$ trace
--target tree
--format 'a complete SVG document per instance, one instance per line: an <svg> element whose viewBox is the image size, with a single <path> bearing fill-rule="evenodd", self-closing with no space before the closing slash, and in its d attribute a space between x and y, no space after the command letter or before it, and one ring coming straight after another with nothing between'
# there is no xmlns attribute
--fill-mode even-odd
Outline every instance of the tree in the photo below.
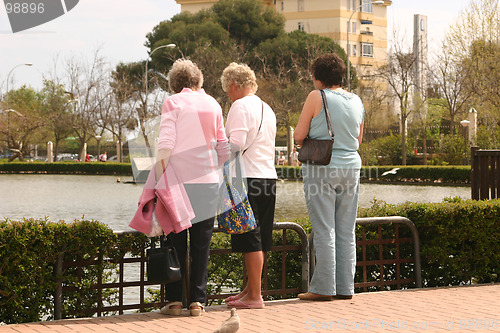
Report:
<svg viewBox="0 0 500 333"><path fill-rule="evenodd" d="M472 94L467 104L474 106L478 111L479 126L487 126L489 130L483 129L483 133L491 133L491 140L496 141L496 129L500 123L500 91L498 84L500 77L500 64L497 60L500 56L500 0L472 0L469 6L461 15L454 25L450 26L450 32L446 35L445 44L450 50L452 61L458 66L459 70L466 73L463 98L465 93Z"/></svg>
<svg viewBox="0 0 500 333"><path fill-rule="evenodd" d="M220 24L230 35L233 40L238 44L242 45L246 48L252 49L264 41L273 39L278 37L284 33L284 28L285 18L272 8L268 6L264 5L262 1L248 0L220 0L214 4L211 10L215 16L214 20Z"/></svg>
<svg viewBox="0 0 500 333"><path fill-rule="evenodd" d="M393 94L399 103L401 135L402 157L402 164L406 166L406 157L407 153L406 148L407 124L407 120L412 111L412 93L414 85L414 68L416 60L412 52L405 52L396 44L396 48L391 51L388 56L388 64L380 67L378 75L384 79L389 85Z"/></svg>
<svg viewBox="0 0 500 333"><path fill-rule="evenodd" d="M346 54L340 46L329 38L324 37L299 31L295 31L263 42L255 49L256 60L254 65L259 75L261 88L259 94L264 100L268 101L276 114L278 126L286 128L288 152L292 152L291 141L291 127L297 123L297 115L301 113L302 106L309 92L314 89L310 77L310 66L315 58L321 54L335 52L345 60ZM292 164L288 153L289 164Z"/></svg>
<svg viewBox="0 0 500 333"><path fill-rule="evenodd" d="M12 90L8 92L4 104L3 116L7 117L6 126L1 127L2 137L6 138L7 147L15 154L9 158L9 162L17 157L22 160L24 155L29 153L29 149L31 144L37 141L36 137L43 134L39 130L43 124L43 118L40 112L40 102L39 97L34 89L24 86L16 90Z"/></svg>
<svg viewBox="0 0 500 333"><path fill-rule="evenodd" d="M222 104L228 103L226 94L222 91L219 78L224 68L231 62L246 62L251 66L255 65L254 49L264 41L273 39L284 34L284 17L271 8L259 1L251 0L223 0L218 2L208 10L203 10L194 14L188 13L182 13L175 16L169 21L164 21L159 24L147 36L146 46L152 50L161 45L174 43L178 46L173 50L165 49L159 50L152 55L151 68L166 72L178 57L188 57L199 66L204 74L204 89Z"/></svg>
<svg viewBox="0 0 500 333"><path fill-rule="evenodd" d="M120 64L112 74L112 80L110 84L113 92L111 99L111 104L106 116L106 128L117 138L120 148L122 145L122 141L124 137L124 133L128 130L134 130L137 125L137 110L141 111L145 109L138 105L144 103L142 91L140 89L142 85L141 75L133 71L134 68L137 69L141 67L136 65L132 64L128 69L126 65ZM148 137L144 125L141 130L147 141ZM140 123L144 124L147 120L140 117ZM145 114L143 112L139 112L140 116Z"/></svg>
<svg viewBox="0 0 500 333"><path fill-rule="evenodd" d="M464 112L472 95L472 90L468 88L470 84L469 80L471 76L472 66L465 65L464 62L455 62L452 55L453 50L445 43L442 44L442 50L435 63L435 70L430 70L439 92L445 102L445 106L449 113L451 128L451 133L455 133L455 118L459 113Z"/></svg>
<svg viewBox="0 0 500 333"><path fill-rule="evenodd" d="M44 80L44 87L40 93L41 105L41 110L46 121L44 125L51 132L55 144L54 149L54 156L58 155L60 142L68 137L73 132L72 124L71 103L77 102L70 99L63 86L55 84L52 80Z"/></svg>
<svg viewBox="0 0 500 333"><path fill-rule="evenodd" d="M397 121L392 114L391 110L389 110L389 98L387 89L383 87L379 81L374 79L376 76L372 75L368 76L364 75L362 83L358 86L359 96L363 96L363 103L365 111L363 142L366 139L373 139L373 132L379 132L382 130L388 130L393 123Z"/></svg>
<svg viewBox="0 0 500 333"><path fill-rule="evenodd" d="M201 47L210 46L224 51L223 46L227 46L227 41L230 40L230 35L220 24L215 21L212 13L208 11L201 11L195 14L187 13L183 13L176 15L169 21L163 21L153 28L153 31L146 36L147 40L146 45L151 51L160 46L172 43L176 43L176 48L172 49L167 48L158 50L152 55L152 60L149 67L161 72L166 72L177 58L182 57L191 57Z"/></svg>
<svg viewBox="0 0 500 333"><path fill-rule="evenodd" d="M68 88L72 98L78 101L73 104L72 117L72 125L74 133L77 137L80 148L79 154L80 158L84 158L83 154L85 145L91 137L95 137L97 129L97 119L103 107L109 104L110 89L109 86L109 72L106 61L99 54L99 50L96 50L92 61L78 61L75 59L70 59L67 64Z"/></svg>

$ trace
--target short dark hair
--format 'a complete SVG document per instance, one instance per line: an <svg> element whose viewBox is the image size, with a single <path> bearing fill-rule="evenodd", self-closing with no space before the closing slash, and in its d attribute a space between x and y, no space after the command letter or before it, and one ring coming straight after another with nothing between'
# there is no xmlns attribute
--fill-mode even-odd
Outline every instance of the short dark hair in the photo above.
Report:
<svg viewBox="0 0 500 333"><path fill-rule="evenodd" d="M328 53L330 54L325 54L318 57L314 60L311 66L311 72L315 79L320 81L327 87L335 85L341 85L346 71L346 66L344 62L337 54L333 53Z"/></svg>

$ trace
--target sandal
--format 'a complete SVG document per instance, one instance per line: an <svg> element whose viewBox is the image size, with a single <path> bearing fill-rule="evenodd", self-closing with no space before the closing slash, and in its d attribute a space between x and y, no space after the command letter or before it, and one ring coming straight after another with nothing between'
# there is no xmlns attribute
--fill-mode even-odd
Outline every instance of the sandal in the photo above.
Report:
<svg viewBox="0 0 500 333"><path fill-rule="evenodd" d="M204 306L199 302L193 302L189 305L190 315L193 316L202 316L203 312L205 312Z"/></svg>
<svg viewBox="0 0 500 333"><path fill-rule="evenodd" d="M262 309L266 307L262 298L258 301L252 302L245 302L240 299L227 303L228 308L247 309Z"/></svg>
<svg viewBox="0 0 500 333"><path fill-rule="evenodd" d="M182 303L178 301L174 302L170 302L160 309L160 313L166 315L172 315L177 316L181 315L182 311Z"/></svg>
<svg viewBox="0 0 500 333"><path fill-rule="evenodd" d="M232 302L237 300L243 297L244 296L240 296L240 294L236 295L235 295L227 297L224 301L226 303Z"/></svg>

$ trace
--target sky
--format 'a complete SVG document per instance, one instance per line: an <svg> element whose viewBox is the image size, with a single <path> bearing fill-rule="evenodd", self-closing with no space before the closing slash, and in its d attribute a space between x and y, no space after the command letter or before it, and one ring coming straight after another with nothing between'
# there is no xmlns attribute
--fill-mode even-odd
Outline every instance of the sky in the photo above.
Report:
<svg viewBox="0 0 500 333"><path fill-rule="evenodd" d="M80 0L77 5L65 14L39 26L23 31L13 33L5 7L0 6L0 92L5 93L7 89L7 77L9 77L8 89L15 89L24 84L41 90L44 76L47 77L49 73L62 73L66 59L91 59L97 49L113 67L120 62L144 61L147 57L147 49L144 45L147 33L151 32L154 26L180 12L180 6L173 0ZM391 39L392 31L396 30L398 36L407 36L403 39L411 43L413 32L413 14L427 15L428 19L429 43L436 46L443 37L448 28L472 0L394 0L388 10L388 38ZM31 62L33 66L15 66Z"/></svg>

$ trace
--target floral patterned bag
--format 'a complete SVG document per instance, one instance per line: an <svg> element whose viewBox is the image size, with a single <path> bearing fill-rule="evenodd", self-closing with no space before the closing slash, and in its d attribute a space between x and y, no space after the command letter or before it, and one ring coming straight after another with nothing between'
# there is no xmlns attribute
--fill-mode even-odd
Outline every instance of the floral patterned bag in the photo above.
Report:
<svg viewBox="0 0 500 333"><path fill-rule="evenodd" d="M219 230L228 234L241 234L255 229L257 225L252 209L249 202L245 185L241 177L237 177L238 182L241 181L240 192L229 180L229 162L227 161L224 165L224 172L223 170L224 180L220 188L219 201L217 213L217 219Z"/></svg>

